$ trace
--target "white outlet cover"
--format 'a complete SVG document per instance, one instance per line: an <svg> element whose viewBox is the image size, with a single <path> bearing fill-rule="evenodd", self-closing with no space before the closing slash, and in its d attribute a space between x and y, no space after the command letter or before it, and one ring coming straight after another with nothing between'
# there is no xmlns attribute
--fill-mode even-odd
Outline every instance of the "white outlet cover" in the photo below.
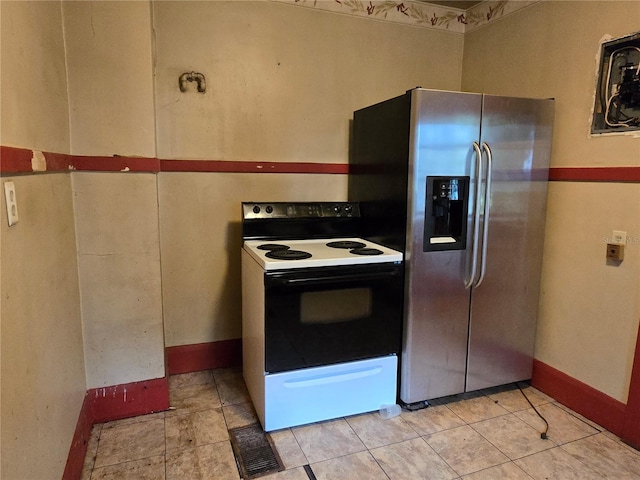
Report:
<svg viewBox="0 0 640 480"><path fill-rule="evenodd" d="M14 182L8 181L4 183L5 198L7 213L8 225L11 226L15 225L19 221L17 205L17 201Z"/></svg>

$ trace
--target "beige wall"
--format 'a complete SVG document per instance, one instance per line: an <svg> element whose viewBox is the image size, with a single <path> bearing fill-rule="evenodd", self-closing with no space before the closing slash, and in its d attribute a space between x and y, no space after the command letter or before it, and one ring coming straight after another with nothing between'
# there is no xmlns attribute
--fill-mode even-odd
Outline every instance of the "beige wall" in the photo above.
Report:
<svg viewBox="0 0 640 480"><path fill-rule="evenodd" d="M156 48L156 95L159 157L267 161L347 162L349 120L355 109L401 94L417 85L443 89L459 89L463 40L462 35L330 13L265 1L219 2L154 2L153 8ZM197 94L193 83L185 94L178 90L179 75L192 70L206 75L207 93Z"/></svg>
<svg viewBox="0 0 640 480"><path fill-rule="evenodd" d="M159 158L342 163L348 163L349 131L353 110L401 94L417 85L443 89L459 89L463 39L462 35L352 17L269 2L159 2L152 4L156 43L156 94ZM164 321L167 346L240 338L240 202L263 200L340 200L346 198L346 175L334 175L160 173L159 195ZM195 84L188 84L188 92L180 93L177 80L182 72L202 72L207 78L207 93L196 93Z"/></svg>
<svg viewBox="0 0 640 480"><path fill-rule="evenodd" d="M83 326L87 389L165 377L160 269L159 232L158 227L156 174L75 172L72 176Z"/></svg>
<svg viewBox="0 0 640 480"><path fill-rule="evenodd" d="M639 184L552 182L549 188L549 195L536 358L626 404L640 312L640 188ZM638 30L638 14L633 15L630 2L599 1L585 2L552 1L539 3L465 35L462 89L499 94L556 98L556 109L552 161L554 167L640 165L640 139L627 136L589 137L589 121L595 90L596 57L600 41L606 34L618 37ZM613 229L627 231L629 238L624 260L620 266L607 265L604 238L611 237Z"/></svg>
<svg viewBox="0 0 640 480"><path fill-rule="evenodd" d="M155 125L154 118L151 13L150 3L146 1L62 1L69 94L71 144L70 153L77 155L95 155L102 156L121 155L155 157Z"/></svg>
<svg viewBox="0 0 640 480"><path fill-rule="evenodd" d="M72 176L85 349L87 389L164 377L164 364L157 189L156 174L109 173L87 173L73 172ZM148 2L80 2L62 2L68 71L71 136L71 153L77 155L117 155L155 157L155 131L152 58L151 7Z"/></svg>
<svg viewBox="0 0 640 480"><path fill-rule="evenodd" d="M62 20L60 4L56 2L37 2L1 1L2 41L1 48L2 68L0 72L1 86L1 139L2 145L25 146L34 149L67 153L69 148L69 115Z"/></svg>
<svg viewBox="0 0 640 480"><path fill-rule="evenodd" d="M4 479L30 479L61 478L72 437L86 390L72 199L69 174L2 177L2 182L11 180L15 183L20 221L8 228L4 193L0 202L0 301L1 457L0 476ZM69 144L68 110L63 33L60 4L53 2L4 2L0 3L1 27L1 85L2 119L0 133L2 145L25 147L47 151L68 152Z"/></svg>
<svg viewBox="0 0 640 480"><path fill-rule="evenodd" d="M69 176L64 174L9 177L15 183L20 221L12 227L8 227L4 202L0 205L1 265L1 383L2 466L0 476L7 479L30 479L61 478L69 448L86 390L85 382L73 214Z"/></svg>

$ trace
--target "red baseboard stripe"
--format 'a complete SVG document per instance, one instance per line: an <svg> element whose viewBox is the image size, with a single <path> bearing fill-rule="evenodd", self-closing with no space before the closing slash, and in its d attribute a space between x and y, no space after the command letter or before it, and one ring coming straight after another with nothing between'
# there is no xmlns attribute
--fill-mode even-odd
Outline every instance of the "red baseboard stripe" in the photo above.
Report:
<svg viewBox="0 0 640 480"><path fill-rule="evenodd" d="M62 480L77 480L81 479L82 470L93 423L92 406L88 395L86 395L82 406L70 448Z"/></svg>
<svg viewBox="0 0 640 480"><path fill-rule="evenodd" d="M549 395L564 405L617 435L622 435L626 408L625 404L597 390L534 358L532 381L534 387Z"/></svg>
<svg viewBox="0 0 640 480"><path fill-rule="evenodd" d="M240 366L242 362L242 346L241 339L228 340L206 343L186 345L174 346L166 348L167 361L167 368L169 375L199 371L217 368L223 368Z"/></svg>
<svg viewBox="0 0 640 480"><path fill-rule="evenodd" d="M90 434L93 424L104 422L167 410L169 406L169 387L167 378L155 379L87 390L69 452L62 480L80 480Z"/></svg>
<svg viewBox="0 0 640 480"><path fill-rule="evenodd" d="M624 440L635 448L640 450L640 325L639 327L632 369L630 385L625 415L623 432L621 436Z"/></svg>
<svg viewBox="0 0 640 480"><path fill-rule="evenodd" d="M166 410L169 408L169 395L168 378L162 378L100 388L90 389L87 394L92 404L93 418L94 423L99 423Z"/></svg>

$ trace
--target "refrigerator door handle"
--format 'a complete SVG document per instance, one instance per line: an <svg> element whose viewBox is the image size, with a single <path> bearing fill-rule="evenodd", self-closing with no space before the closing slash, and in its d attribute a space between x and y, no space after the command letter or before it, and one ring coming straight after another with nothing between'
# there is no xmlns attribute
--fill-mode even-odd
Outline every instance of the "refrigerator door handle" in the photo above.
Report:
<svg viewBox="0 0 640 480"><path fill-rule="evenodd" d="M489 146L486 142L482 142L482 150L486 152L487 164L486 178L484 198L483 227L483 232L481 261L480 276L474 286L478 288L484 279L486 271L488 238L490 207L490 201L492 178L492 153Z"/></svg>
<svg viewBox="0 0 640 480"><path fill-rule="evenodd" d="M480 234L480 213L479 204L481 187L482 171L482 154L480 146L477 142L473 142L473 148L475 152L475 157L476 161L475 166L475 197L473 205L473 224L472 247L471 272L468 279L465 280L465 289L468 289L475 285L476 281L478 262L479 236Z"/></svg>

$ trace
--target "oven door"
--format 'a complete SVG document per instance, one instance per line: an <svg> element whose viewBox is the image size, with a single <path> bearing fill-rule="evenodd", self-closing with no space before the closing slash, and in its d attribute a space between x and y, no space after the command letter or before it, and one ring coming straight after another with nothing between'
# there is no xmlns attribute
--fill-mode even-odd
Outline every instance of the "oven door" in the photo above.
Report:
<svg viewBox="0 0 640 480"><path fill-rule="evenodd" d="M355 266L325 267L265 272L265 371L272 373L383 356L398 353L400 348L403 301L403 269L401 264L386 263Z"/></svg>

